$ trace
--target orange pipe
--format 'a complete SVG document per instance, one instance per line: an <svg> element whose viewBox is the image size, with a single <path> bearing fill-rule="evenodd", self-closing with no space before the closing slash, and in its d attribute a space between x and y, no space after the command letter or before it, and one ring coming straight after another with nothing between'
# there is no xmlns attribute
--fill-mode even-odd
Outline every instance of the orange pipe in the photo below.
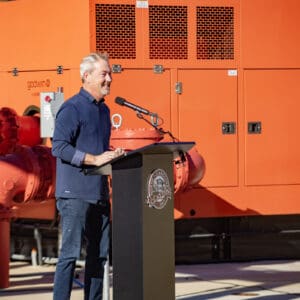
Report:
<svg viewBox="0 0 300 300"><path fill-rule="evenodd" d="M149 129L141 128L136 129L113 129L111 135L111 139L110 144L112 148L122 147L125 150L131 150L135 149L140 148L153 143L158 142L163 139L163 135L159 132L153 128Z"/></svg>
<svg viewBox="0 0 300 300"><path fill-rule="evenodd" d="M203 157L200 155L195 147L192 147L188 152L184 153L184 157L179 157L174 160L174 193L175 195L181 192L184 192L190 189L201 181L204 176L205 170L205 165Z"/></svg>
<svg viewBox="0 0 300 300"><path fill-rule="evenodd" d="M184 157L179 157L174 160L174 193L183 192L192 187L200 182L204 175L205 171L205 167L204 160L200 154L197 151L195 147L194 147L184 154ZM138 129L118 129L112 130L111 141L111 147L114 148L121 147L127 150L131 150L139 148L148 145L152 143L158 142L163 139L163 134L157 130L153 129L140 128Z"/></svg>

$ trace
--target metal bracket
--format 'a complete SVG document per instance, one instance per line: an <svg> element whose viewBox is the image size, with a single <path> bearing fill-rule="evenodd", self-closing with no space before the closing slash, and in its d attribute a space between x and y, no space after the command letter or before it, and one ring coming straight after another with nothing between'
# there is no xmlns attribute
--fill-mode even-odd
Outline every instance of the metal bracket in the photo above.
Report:
<svg viewBox="0 0 300 300"><path fill-rule="evenodd" d="M122 71L122 66L119 64L113 64L112 67L112 73L121 73Z"/></svg>
<svg viewBox="0 0 300 300"><path fill-rule="evenodd" d="M222 133L225 134L235 134L236 132L236 123L234 122L223 122L222 125Z"/></svg>

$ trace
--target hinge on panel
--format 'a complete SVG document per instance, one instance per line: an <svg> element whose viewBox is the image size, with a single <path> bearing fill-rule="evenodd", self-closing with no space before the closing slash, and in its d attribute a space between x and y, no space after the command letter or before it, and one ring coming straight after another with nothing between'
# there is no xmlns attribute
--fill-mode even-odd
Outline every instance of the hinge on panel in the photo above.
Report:
<svg viewBox="0 0 300 300"><path fill-rule="evenodd" d="M56 73L60 75L63 74L63 66L62 65L58 65L56 71L58 72Z"/></svg>
<svg viewBox="0 0 300 300"><path fill-rule="evenodd" d="M12 74L14 76L18 76L19 71L18 70L16 66L14 69L13 67Z"/></svg>
<svg viewBox="0 0 300 300"><path fill-rule="evenodd" d="M182 94L182 82L176 82L175 87L175 92L178 94Z"/></svg>
<svg viewBox="0 0 300 300"><path fill-rule="evenodd" d="M112 73L121 73L122 71L122 66L119 64L113 64L112 67Z"/></svg>
<svg viewBox="0 0 300 300"><path fill-rule="evenodd" d="M164 69L162 65L154 65L153 67L153 71L155 74L159 74L163 73Z"/></svg>

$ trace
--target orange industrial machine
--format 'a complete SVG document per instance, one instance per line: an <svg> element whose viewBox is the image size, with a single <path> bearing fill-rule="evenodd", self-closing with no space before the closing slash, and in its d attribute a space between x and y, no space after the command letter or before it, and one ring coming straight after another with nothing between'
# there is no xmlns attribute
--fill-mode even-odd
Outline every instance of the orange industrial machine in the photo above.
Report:
<svg viewBox="0 0 300 300"><path fill-rule="evenodd" d="M175 198L176 262L224 261L264 258L299 258L300 206L300 145L298 139L299 124L298 120L300 89L300 44L298 30L300 23L298 15L300 4L298 0L192 0L188 1L170 0L92 0L88 1L30 0L0 1L0 79L1 107L11 107L19 115L35 115L40 105L40 92L55 91L57 87L63 87L66 100L80 88L79 63L82 56L92 51L105 51L109 53L113 74L112 94L106 99L112 114L119 113L123 119L121 130L135 130L142 127L149 129L133 112L114 103L115 96L120 96L158 114L164 121L159 125L181 141L195 141L197 149L205 161L206 171L202 181ZM17 233L12 226L12 235ZM50 141L45 141L46 145L51 146Z"/></svg>

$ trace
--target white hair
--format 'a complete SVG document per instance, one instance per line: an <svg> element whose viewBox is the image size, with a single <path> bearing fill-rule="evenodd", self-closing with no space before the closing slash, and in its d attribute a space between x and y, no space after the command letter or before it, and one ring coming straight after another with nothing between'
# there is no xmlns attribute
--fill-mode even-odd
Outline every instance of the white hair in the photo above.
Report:
<svg viewBox="0 0 300 300"><path fill-rule="evenodd" d="M86 72L90 73L94 71L95 67L95 63L99 61L99 60L103 60L108 61L108 54L106 53L90 53L90 54L82 58L80 65L80 74L82 82L84 82L84 75Z"/></svg>

